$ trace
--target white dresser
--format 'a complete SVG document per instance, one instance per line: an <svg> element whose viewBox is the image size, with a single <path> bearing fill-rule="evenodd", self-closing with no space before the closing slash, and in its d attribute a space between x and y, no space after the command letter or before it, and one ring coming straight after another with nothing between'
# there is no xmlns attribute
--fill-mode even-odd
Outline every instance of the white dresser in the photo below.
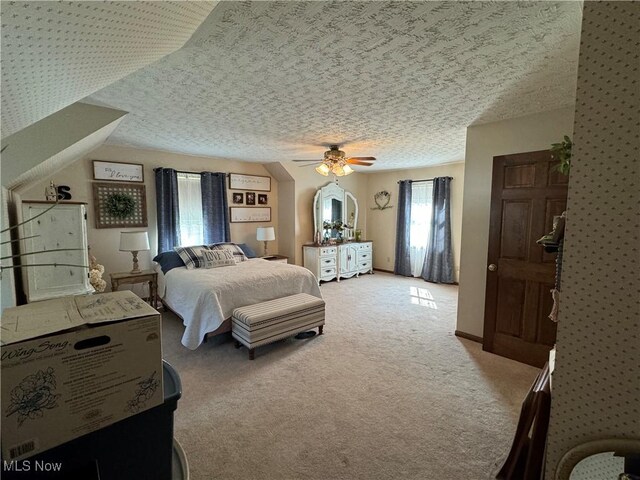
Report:
<svg viewBox="0 0 640 480"><path fill-rule="evenodd" d="M303 255L304 266L314 273L319 282L352 277L364 273L372 273L372 242L349 242L349 243L327 246L323 246L307 245L303 246Z"/></svg>
<svg viewBox="0 0 640 480"><path fill-rule="evenodd" d="M39 216L32 221L26 222L21 228L21 254L28 254L21 257L22 263L27 265L22 271L24 290L29 302L70 295L86 294L94 291L89 282L88 271L88 250L86 224L86 211L85 204L77 203L60 203L52 208L53 202L22 201L21 221ZM32 252L44 252L35 254Z"/></svg>

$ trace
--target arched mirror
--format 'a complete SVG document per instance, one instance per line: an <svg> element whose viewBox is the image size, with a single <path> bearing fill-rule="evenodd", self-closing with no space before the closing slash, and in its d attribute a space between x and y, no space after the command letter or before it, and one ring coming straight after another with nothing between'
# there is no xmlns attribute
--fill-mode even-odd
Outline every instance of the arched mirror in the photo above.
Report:
<svg viewBox="0 0 640 480"><path fill-rule="evenodd" d="M350 192L346 191L335 183L331 183L319 189L314 197L313 211L314 213L314 236L317 231L324 235L325 231L324 226L326 222L333 225L340 221L346 228L341 232L345 239L352 238L357 227L358 211L358 206L356 198ZM339 236L339 232L336 228L332 228L326 232L331 238L335 238Z"/></svg>

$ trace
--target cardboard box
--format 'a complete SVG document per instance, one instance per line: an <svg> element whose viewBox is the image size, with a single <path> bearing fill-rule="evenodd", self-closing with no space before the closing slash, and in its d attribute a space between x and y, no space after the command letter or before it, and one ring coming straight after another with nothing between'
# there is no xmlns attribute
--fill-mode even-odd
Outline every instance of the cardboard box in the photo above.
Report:
<svg viewBox="0 0 640 480"><path fill-rule="evenodd" d="M161 404L163 399L161 335L160 314L130 291L60 298L8 309L3 312L0 339L2 456L4 460L16 460L33 455Z"/></svg>

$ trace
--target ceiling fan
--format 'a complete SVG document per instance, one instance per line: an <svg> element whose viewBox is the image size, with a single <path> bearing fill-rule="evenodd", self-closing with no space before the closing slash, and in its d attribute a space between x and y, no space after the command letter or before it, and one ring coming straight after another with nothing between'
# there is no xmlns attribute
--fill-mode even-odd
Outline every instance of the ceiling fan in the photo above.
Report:
<svg viewBox="0 0 640 480"><path fill-rule="evenodd" d="M324 157L321 161L320 165L317 166L315 170L322 175L327 176L331 173L337 176L349 175L355 171L348 165L370 166L374 164L370 162L377 160L376 158L371 156L363 157L346 157L344 151L340 150L338 145L330 145L330 149L324 152ZM316 162L319 160L292 160L295 162Z"/></svg>

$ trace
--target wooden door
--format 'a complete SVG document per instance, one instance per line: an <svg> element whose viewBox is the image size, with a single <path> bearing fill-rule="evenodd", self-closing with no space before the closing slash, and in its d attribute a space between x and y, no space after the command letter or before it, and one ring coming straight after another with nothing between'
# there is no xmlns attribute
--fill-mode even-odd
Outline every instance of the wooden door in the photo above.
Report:
<svg viewBox="0 0 640 480"><path fill-rule="evenodd" d="M483 346L484 350L541 368L548 359L548 352L555 342L557 325L548 318L552 305L551 291L555 281L555 254L547 253L535 241L552 230L554 216L559 215L565 210L568 178L552 169L557 162L552 160L548 150L494 157L485 307Z"/></svg>

